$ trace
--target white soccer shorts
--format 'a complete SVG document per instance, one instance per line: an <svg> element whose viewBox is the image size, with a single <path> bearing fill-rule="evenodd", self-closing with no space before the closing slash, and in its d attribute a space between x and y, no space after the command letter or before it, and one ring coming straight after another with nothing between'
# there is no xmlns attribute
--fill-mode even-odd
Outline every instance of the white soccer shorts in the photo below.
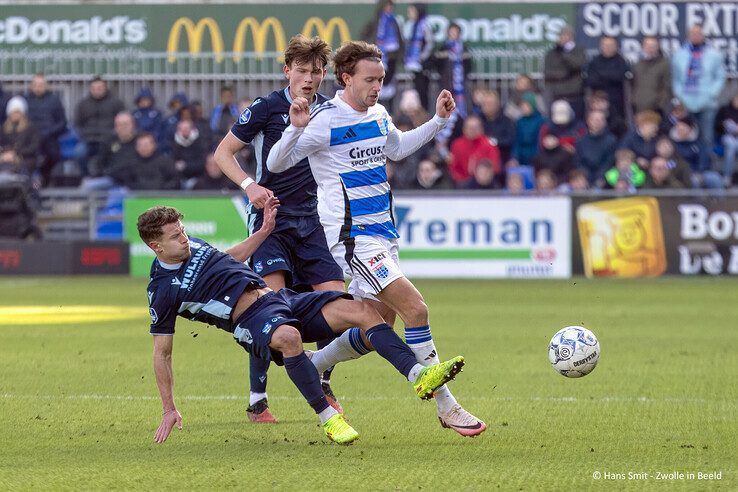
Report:
<svg viewBox="0 0 738 492"><path fill-rule="evenodd" d="M400 268L397 240L385 238L380 236L365 236L361 235L345 242L339 242L331 248L331 253L337 263L342 269L345 275L351 279L347 292L359 298L366 298L376 300L375 296L395 280L404 276Z"/></svg>

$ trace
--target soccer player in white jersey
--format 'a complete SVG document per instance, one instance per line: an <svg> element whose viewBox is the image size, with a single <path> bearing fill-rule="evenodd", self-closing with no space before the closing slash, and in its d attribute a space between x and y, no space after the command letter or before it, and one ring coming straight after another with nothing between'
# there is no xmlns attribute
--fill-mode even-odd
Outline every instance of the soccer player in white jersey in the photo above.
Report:
<svg viewBox="0 0 738 492"><path fill-rule="evenodd" d="M440 360L430 332L428 309L421 294L400 270L397 240L399 236L394 224L391 193L386 174L386 157L398 162L430 141L444 127L456 107L450 91L442 90L437 99L435 117L419 127L404 133L395 128L386 109L377 103L385 75L379 47L358 41L347 43L336 51L333 60L337 82L344 87L334 98L310 110L308 101L302 97L295 98L290 108L290 124L268 154L267 165L270 172L283 172L307 157L318 187L318 210L332 256L351 279L348 292L370 301L391 325L397 313L405 323L405 338L420 364L435 364ZM459 405L447 387L443 386L434 394L441 424L465 436L476 436L486 430L486 425ZM313 363L320 369L345 358L351 347L338 347L335 341L334 346L312 357ZM330 360L332 348L336 353L336 360Z"/></svg>

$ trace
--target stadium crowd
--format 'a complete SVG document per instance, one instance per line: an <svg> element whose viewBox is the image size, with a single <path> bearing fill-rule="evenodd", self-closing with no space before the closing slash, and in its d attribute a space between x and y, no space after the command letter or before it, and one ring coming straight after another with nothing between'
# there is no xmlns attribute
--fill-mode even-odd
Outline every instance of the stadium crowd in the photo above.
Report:
<svg viewBox="0 0 738 492"><path fill-rule="evenodd" d="M726 105L717 106L726 82L722 55L707 44L700 25L690 27L687 43L669 59L661 54L657 38L644 37L640 60L631 66L619 52L616 38L602 37L598 54L589 60L568 27L561 30L557 43L545 55L542 87L526 74L519 74L506 101L494 90L473 87L468 75L472 60L461 39L459 26L452 23L441 46L433 42L423 5L410 5L407 16L414 23L406 40L394 16L392 0L383 0L362 37L382 48L387 75L380 99L392 112L395 125L403 131L416 127L429 119L431 80L452 91L459 110L436 140L404 160L386 164L393 189L439 190L444 189L494 189L516 194L581 191L591 189L612 189L633 193L642 188L720 188L733 186L738 145L738 94L730 94ZM51 91L44 74L36 74L25 94L7 94L0 89L0 176L26 177L37 187L78 186L88 190L127 189L237 190L216 165L212 152L251 100L237 98L232 87L222 86L219 103L205 116L202 104L179 92L167 102L167 113L157 105L157 95L142 87L130 108L109 90L107 82L99 76L90 81L88 96L75 105L73 122L68 122L60 98ZM238 158L243 168L253 175L256 165L253 147L247 146ZM400 63L411 78L410 86L400 90L395 77Z"/></svg>

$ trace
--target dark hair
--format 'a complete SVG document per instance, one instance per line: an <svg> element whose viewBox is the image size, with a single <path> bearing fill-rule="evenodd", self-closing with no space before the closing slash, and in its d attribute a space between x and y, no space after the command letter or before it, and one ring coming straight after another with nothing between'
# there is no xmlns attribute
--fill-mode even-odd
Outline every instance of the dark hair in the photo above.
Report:
<svg viewBox="0 0 738 492"><path fill-rule="evenodd" d="M330 46L318 36L309 38L301 34L291 38L287 47L284 52L285 65L291 68L292 62L298 62L302 64L310 64L324 68L327 66L330 58L331 50Z"/></svg>
<svg viewBox="0 0 738 492"><path fill-rule="evenodd" d="M233 87L229 85L225 85L221 87L220 92L221 94L227 91L233 93L234 91Z"/></svg>
<svg viewBox="0 0 738 492"><path fill-rule="evenodd" d="M336 82L343 87L345 87L345 83L342 78L343 74L354 75L357 63L361 60L367 59L381 63L382 53L378 46L361 41L350 41L339 48L334 55L333 60L335 70Z"/></svg>
<svg viewBox="0 0 738 492"><path fill-rule="evenodd" d="M140 140L145 138L149 138L153 139L156 144L156 138L154 134L150 132L146 131L142 131L141 133L140 131L136 137L136 140Z"/></svg>
<svg viewBox="0 0 738 492"><path fill-rule="evenodd" d="M147 210L137 218L137 229L140 237L146 243L159 239L162 234L162 227L168 224L177 222L183 218L183 214L173 207L161 206L155 206Z"/></svg>

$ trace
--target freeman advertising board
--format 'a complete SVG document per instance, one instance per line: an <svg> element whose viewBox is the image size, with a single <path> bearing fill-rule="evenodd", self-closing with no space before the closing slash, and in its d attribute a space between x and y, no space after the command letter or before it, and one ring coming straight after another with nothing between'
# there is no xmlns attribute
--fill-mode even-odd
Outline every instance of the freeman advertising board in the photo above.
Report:
<svg viewBox="0 0 738 492"><path fill-rule="evenodd" d="M568 197L545 198L516 198L508 197L490 198L418 197L400 196L395 199L395 218L400 238L400 259L403 272L410 277L445 278L480 278L535 277L566 278L571 275L570 224L570 201Z"/></svg>
<svg viewBox="0 0 738 492"><path fill-rule="evenodd" d="M592 52L596 52L600 37L606 35L619 39L622 53L633 62L637 61L640 51L640 40L645 36L654 36L659 39L662 50L667 56L673 53L685 42L688 28L697 23L702 24L706 40L726 56L726 66L729 73L738 73L738 3L729 1L721 2L686 2L653 1L649 2L584 2L577 5L576 24L577 42Z"/></svg>
<svg viewBox="0 0 738 492"><path fill-rule="evenodd" d="M657 276L664 274L697 275L738 275L738 196L716 196L712 197L644 197L617 198L602 200L574 199L573 208L576 224L573 230L573 274L583 273L589 277L634 277Z"/></svg>

